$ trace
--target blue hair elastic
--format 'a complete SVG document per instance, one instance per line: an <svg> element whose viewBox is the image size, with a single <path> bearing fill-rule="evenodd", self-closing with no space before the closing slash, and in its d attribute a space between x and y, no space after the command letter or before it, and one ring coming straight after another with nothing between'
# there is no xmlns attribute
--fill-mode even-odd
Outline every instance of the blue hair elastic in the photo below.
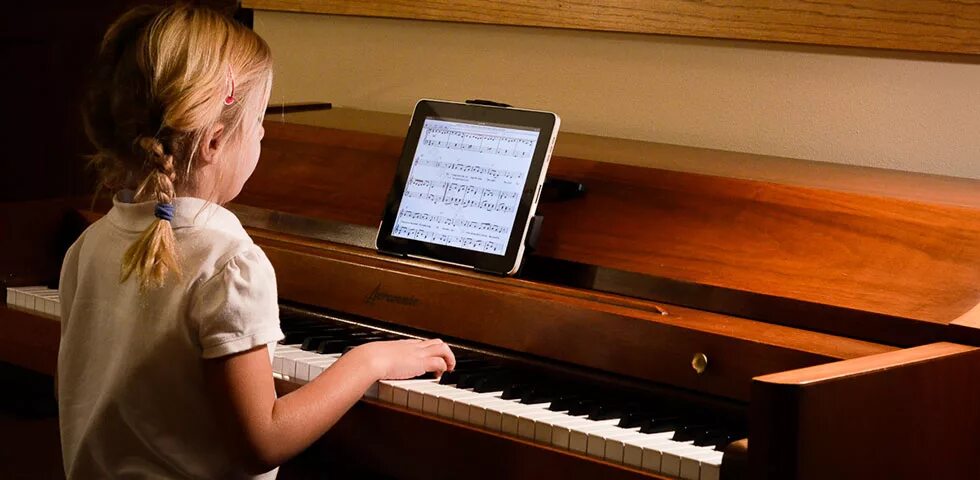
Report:
<svg viewBox="0 0 980 480"><path fill-rule="evenodd" d="M173 220L174 212L174 206L172 203L166 204L162 203L158 203L155 208L154 215L158 218L169 222Z"/></svg>

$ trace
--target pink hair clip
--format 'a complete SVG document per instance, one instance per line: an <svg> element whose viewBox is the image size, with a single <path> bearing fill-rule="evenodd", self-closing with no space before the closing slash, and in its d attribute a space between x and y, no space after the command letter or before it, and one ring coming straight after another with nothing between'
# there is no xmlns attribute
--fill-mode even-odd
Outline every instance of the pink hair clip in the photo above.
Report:
<svg viewBox="0 0 980 480"><path fill-rule="evenodd" d="M228 72L228 81L230 85L230 93L224 100L224 105L228 106L232 105L235 101L234 92L234 82L230 66L229 65Z"/></svg>

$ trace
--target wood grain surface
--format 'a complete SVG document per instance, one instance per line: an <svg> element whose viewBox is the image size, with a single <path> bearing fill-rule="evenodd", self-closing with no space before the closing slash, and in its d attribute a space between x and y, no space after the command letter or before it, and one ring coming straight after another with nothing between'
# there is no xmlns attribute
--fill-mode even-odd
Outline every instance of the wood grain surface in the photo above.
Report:
<svg viewBox="0 0 980 480"><path fill-rule="evenodd" d="M980 54L980 3L972 1L934 0L787 0L776 2L761 0L741 0L722 2L679 0L644 1L590 0L550 0L530 2L473 0L377 1L275 0L245 0L242 5L252 9L478 23L656 34L906 50Z"/></svg>
<svg viewBox="0 0 980 480"><path fill-rule="evenodd" d="M879 185L874 194L697 174L558 157L552 159L549 176L583 182L589 191L583 199L539 205L545 220L536 255L624 270L688 284L725 289L873 314L868 316L766 312L767 318L788 325L901 345L912 345L961 336L975 342L976 328L963 324L955 333L946 326L980 303L980 207L884 196ZM403 141L397 137L267 121L262 160L237 201L242 204L373 227L379 223ZM930 196L943 197L940 183Z"/></svg>
<svg viewBox="0 0 980 480"><path fill-rule="evenodd" d="M973 478L980 469L980 458L975 454L980 446L977 435L980 425L980 349L947 343L939 343L758 378L753 381L750 411L750 478L773 479L950 478Z"/></svg>

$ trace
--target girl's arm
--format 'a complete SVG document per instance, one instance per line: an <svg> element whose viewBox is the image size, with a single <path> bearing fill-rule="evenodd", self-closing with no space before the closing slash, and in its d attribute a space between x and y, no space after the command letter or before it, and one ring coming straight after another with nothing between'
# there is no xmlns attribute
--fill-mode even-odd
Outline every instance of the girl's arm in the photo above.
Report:
<svg viewBox="0 0 980 480"><path fill-rule="evenodd" d="M233 437L241 439L247 467L256 473L268 471L283 463L308 447L328 430L364 393L373 383L381 379L411 378L429 371L440 373L455 367L455 359L448 346L439 339L431 340L405 340L369 343L353 349L344 355L314 380L284 397L276 398L269 356L265 346L229 356L204 361L205 378L219 413Z"/></svg>

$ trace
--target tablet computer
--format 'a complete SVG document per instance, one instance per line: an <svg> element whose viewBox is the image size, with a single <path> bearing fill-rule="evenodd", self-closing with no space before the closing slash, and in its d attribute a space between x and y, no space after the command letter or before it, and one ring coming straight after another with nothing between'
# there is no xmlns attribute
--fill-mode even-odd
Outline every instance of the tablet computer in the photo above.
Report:
<svg viewBox="0 0 980 480"><path fill-rule="evenodd" d="M548 112L421 99L416 105L405 141L376 242L378 250L385 253L428 259L471 268L484 272L505 275L516 273L521 264L525 248L525 238L537 204L560 123L559 116Z"/></svg>

